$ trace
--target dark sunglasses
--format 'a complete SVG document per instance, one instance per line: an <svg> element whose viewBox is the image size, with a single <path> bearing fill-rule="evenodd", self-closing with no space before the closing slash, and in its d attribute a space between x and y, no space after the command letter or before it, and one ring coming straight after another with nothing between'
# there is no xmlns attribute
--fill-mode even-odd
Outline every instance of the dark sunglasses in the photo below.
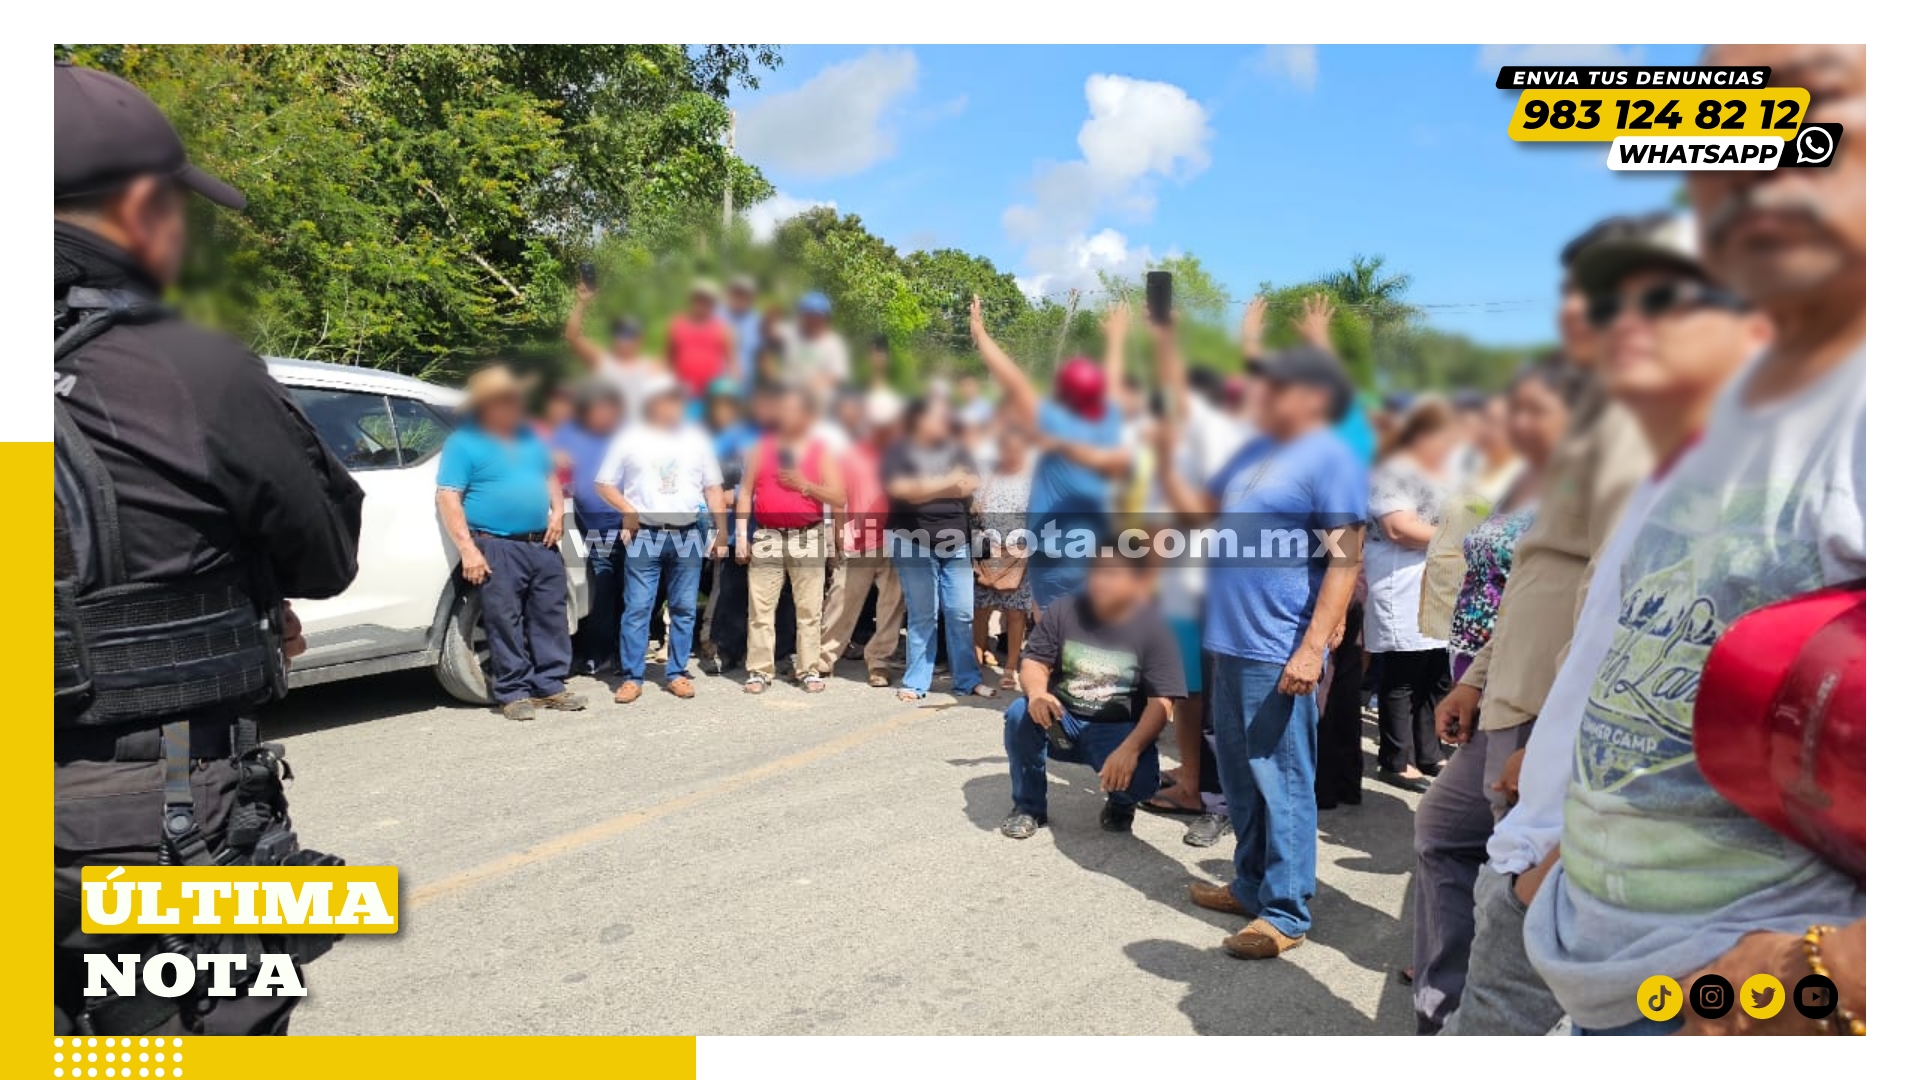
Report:
<svg viewBox="0 0 1920 1080"><path fill-rule="evenodd" d="M1731 311L1743 311L1748 307L1744 300L1730 291L1692 279L1683 279L1652 286L1631 299L1616 293L1590 298L1587 311L1588 320L1595 328L1606 329L1632 303L1643 317L1654 320L1673 312L1705 307Z"/></svg>

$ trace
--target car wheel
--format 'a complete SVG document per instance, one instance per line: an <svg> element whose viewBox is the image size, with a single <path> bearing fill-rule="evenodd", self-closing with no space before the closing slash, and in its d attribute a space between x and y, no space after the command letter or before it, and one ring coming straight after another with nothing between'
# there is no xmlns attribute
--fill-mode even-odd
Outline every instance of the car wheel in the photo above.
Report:
<svg viewBox="0 0 1920 1080"><path fill-rule="evenodd" d="M487 667L488 652L484 629L480 617L481 607L477 593L467 589L456 597L447 624L435 673L440 686L450 695L463 703L480 705L491 704Z"/></svg>

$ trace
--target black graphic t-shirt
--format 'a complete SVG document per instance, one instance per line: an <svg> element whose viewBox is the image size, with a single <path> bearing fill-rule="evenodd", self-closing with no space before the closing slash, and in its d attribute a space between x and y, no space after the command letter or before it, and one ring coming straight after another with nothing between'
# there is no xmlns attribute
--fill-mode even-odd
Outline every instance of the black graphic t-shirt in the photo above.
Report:
<svg viewBox="0 0 1920 1080"><path fill-rule="evenodd" d="M1181 653L1166 620L1154 605L1144 605L1134 616L1104 623L1094 616L1084 596L1074 595L1059 599L1044 611L1027 639L1022 658L1041 662L1050 668L1049 691L1076 717L1091 722L1134 723L1150 697L1185 699L1188 690Z"/></svg>

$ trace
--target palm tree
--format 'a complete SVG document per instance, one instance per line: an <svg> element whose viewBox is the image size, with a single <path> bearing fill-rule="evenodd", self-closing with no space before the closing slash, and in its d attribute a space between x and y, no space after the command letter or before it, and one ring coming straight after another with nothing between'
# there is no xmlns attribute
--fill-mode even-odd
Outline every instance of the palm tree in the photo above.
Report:
<svg viewBox="0 0 1920 1080"><path fill-rule="evenodd" d="M1389 341L1421 316L1421 308L1404 300L1413 280L1407 273L1386 273L1384 256L1353 255L1347 267L1325 275L1317 284L1334 295L1337 303L1359 316L1367 326L1367 336L1373 354L1366 374L1371 381L1373 363L1388 368L1400 366L1386 359L1396 352Z"/></svg>
<svg viewBox="0 0 1920 1080"><path fill-rule="evenodd" d="M1337 303L1363 315L1372 330L1396 327L1412 320L1420 313L1417 306L1406 302L1404 298L1413 281L1407 273L1384 273L1385 258L1379 255L1368 256L1354 255L1347 267L1325 275L1319 284L1333 294Z"/></svg>

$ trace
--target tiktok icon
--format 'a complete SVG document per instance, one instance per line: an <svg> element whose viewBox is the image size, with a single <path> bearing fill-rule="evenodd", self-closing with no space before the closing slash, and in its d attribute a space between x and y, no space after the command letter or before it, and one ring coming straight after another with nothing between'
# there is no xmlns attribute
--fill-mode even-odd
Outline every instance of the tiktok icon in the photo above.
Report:
<svg viewBox="0 0 1920 1080"><path fill-rule="evenodd" d="M1637 994L1639 1010L1650 1020L1659 1021L1671 1020L1680 1013L1684 1000L1678 981L1669 976L1655 975L1643 981Z"/></svg>

